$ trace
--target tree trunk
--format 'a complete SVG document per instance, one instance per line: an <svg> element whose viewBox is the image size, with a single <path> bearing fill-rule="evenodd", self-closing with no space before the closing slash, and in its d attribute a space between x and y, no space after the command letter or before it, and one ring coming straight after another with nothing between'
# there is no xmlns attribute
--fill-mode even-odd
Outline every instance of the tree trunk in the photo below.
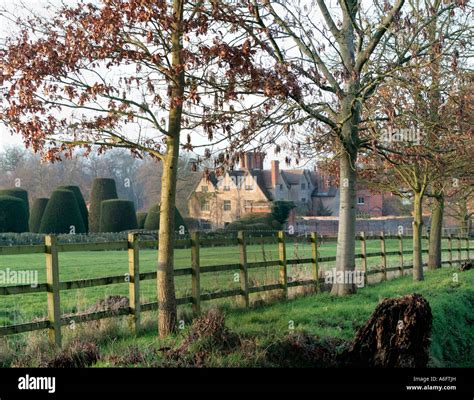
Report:
<svg viewBox="0 0 474 400"><path fill-rule="evenodd" d="M360 120L360 105L357 100L356 94L358 93L359 87L358 82L350 82L347 86L348 95L343 99L341 110L340 119L342 126L341 132L342 140L341 146L342 150L339 163L340 171L340 180L339 189L340 193L339 218L336 259L336 272L339 276L334 278L331 294L341 296L355 293L356 289L353 273L355 269L355 236L356 214L356 185L357 175L356 170L358 135L358 127ZM352 54L350 45L348 45L346 50ZM342 279L343 276L343 283L337 282L336 278ZM351 55L347 55L348 60Z"/></svg>
<svg viewBox="0 0 474 400"><path fill-rule="evenodd" d="M331 294L340 296L355 293L356 287L353 281L349 282L345 279L355 270L355 225L356 221L355 194L356 179L355 160L355 156L345 152L341 155L340 162L340 197L339 218L336 259L336 273L340 275L344 274L344 283L336 283L336 277L333 277L334 281L332 288Z"/></svg>
<svg viewBox="0 0 474 400"><path fill-rule="evenodd" d="M177 312L174 279L174 252L176 192L179 152L179 144L182 114L182 99L184 91L184 73L182 69L182 35L181 26L183 15L183 0L174 0L173 4L176 21L173 27L172 42L172 64L175 74L174 78L170 83L170 109L169 113L168 134L166 141L166 151L163 161L163 167L160 216L158 261L157 280L158 314L158 328L160 337L164 337L176 330Z"/></svg>
<svg viewBox="0 0 474 400"><path fill-rule="evenodd" d="M424 279L423 274L422 247L422 229L423 225L422 212L422 203L423 195L419 192L415 192L414 195L413 220L413 281L421 281Z"/></svg>
<svg viewBox="0 0 474 400"><path fill-rule="evenodd" d="M459 221L459 233L462 237L463 236L469 235L470 231L470 222L471 216L468 210L467 205L467 199L464 200L461 200L460 206Z"/></svg>
<svg viewBox="0 0 474 400"><path fill-rule="evenodd" d="M442 237L442 230L444 207L444 195L439 196L434 198L434 204L432 210L431 224L429 242L429 254L428 269L434 269L441 268L442 255L441 251Z"/></svg>

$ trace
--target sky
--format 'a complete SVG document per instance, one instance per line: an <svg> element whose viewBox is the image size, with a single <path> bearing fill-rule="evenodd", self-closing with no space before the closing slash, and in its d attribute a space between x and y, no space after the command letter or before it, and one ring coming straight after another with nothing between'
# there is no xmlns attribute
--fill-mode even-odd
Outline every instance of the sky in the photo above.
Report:
<svg viewBox="0 0 474 400"><path fill-rule="evenodd" d="M31 10L38 13L46 13L45 8L48 4L59 5L63 2L69 5L73 5L77 1L73 0L0 0L0 9L5 9L14 13L15 16L19 16L23 14L21 10L22 5ZM12 135L11 133L4 124L0 123L0 151L11 146L22 146L23 142L20 135ZM3 19L0 28L0 39L8 37L15 29L14 23L4 23ZM282 162L284 161L286 154L275 155L271 149L268 149L265 161L265 167L269 168L271 160L278 159ZM194 144L202 145L207 143L205 138L198 138ZM202 151L198 151L199 153L203 153L203 148Z"/></svg>
<svg viewBox="0 0 474 400"><path fill-rule="evenodd" d="M22 3L31 9L36 10L41 10L47 5L48 1L44 0L0 0L0 9L5 9L9 11L14 11L15 15L19 15L18 6ZM6 126L0 123L0 151L6 147L23 144L22 138L18 135L12 136ZM0 38L8 37L11 32L13 28L11 24L7 23L3 20L0 26ZM59 3L59 1L55 0L48 0L54 3Z"/></svg>

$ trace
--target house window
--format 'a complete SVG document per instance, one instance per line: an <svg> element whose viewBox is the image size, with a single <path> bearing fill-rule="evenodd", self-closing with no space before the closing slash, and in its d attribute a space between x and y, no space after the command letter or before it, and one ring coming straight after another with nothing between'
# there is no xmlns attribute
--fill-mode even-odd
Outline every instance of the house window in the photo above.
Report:
<svg viewBox="0 0 474 400"><path fill-rule="evenodd" d="M358 199L357 204L360 205L364 205L365 203L365 198L363 197L358 197Z"/></svg>
<svg viewBox="0 0 474 400"><path fill-rule="evenodd" d="M201 211L210 211L210 205L208 201L205 201L201 203Z"/></svg>
<svg viewBox="0 0 474 400"><path fill-rule="evenodd" d="M230 191L230 186L225 186L224 185L223 190L226 192Z"/></svg>
<svg viewBox="0 0 474 400"><path fill-rule="evenodd" d="M231 211L231 201L229 200L224 200L224 211Z"/></svg>
<svg viewBox="0 0 474 400"><path fill-rule="evenodd" d="M253 186L251 185L245 185L245 190L247 191L251 191L253 190Z"/></svg>
<svg viewBox="0 0 474 400"><path fill-rule="evenodd" d="M252 208L252 200L245 200L245 208Z"/></svg>
<svg viewBox="0 0 474 400"><path fill-rule="evenodd" d="M306 185L307 184L303 183L301 185L301 190L306 190Z"/></svg>
<svg viewBox="0 0 474 400"><path fill-rule="evenodd" d="M211 225L209 221L207 220L201 220L201 228L207 230L211 229Z"/></svg>
<svg viewBox="0 0 474 400"><path fill-rule="evenodd" d="M279 186L280 191L283 191L283 186L281 183Z"/></svg>
<svg viewBox="0 0 474 400"><path fill-rule="evenodd" d="M208 186L201 186L201 191L204 192L208 192Z"/></svg>
<svg viewBox="0 0 474 400"><path fill-rule="evenodd" d="M302 198L301 200L304 204L306 202L306 198Z"/></svg>

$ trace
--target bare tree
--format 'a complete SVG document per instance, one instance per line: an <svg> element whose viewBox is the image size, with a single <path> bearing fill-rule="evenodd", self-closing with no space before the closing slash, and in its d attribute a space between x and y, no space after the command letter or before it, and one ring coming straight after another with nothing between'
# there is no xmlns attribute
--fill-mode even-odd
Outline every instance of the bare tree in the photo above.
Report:
<svg viewBox="0 0 474 400"><path fill-rule="evenodd" d="M342 0L329 8L327 0L320 0L310 3L296 1L274 2L253 0L248 2L248 11L242 11L241 24L265 56L264 67L273 72L263 89L263 94L276 98L274 107L266 112L263 128L267 127L266 141L274 141L284 136L287 140L286 148L295 152L297 160L303 155L334 154L339 162L340 202L336 266L337 271L352 271L355 267L355 194L357 178L357 162L359 151L370 147L370 140L363 136L372 115L365 115L365 104L377 91L380 84L392 73L415 58L425 57L433 44L428 37L420 39L423 26L433 20L456 10L454 3L443 6L433 15L428 12L429 3L410 3L404 8L405 0L365 2L357 0ZM345 295L355 291L355 285L348 283L333 285L332 294ZM248 17L249 10L252 18Z"/></svg>

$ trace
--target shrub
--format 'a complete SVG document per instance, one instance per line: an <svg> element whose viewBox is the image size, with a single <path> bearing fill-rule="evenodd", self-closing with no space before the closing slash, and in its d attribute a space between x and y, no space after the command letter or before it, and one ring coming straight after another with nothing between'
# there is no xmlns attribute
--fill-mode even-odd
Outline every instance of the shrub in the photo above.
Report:
<svg viewBox="0 0 474 400"><path fill-rule="evenodd" d="M18 198L24 201L26 206L27 213L27 217L29 220L30 214L29 205L28 192L25 190L21 188L13 188L9 189L6 189L0 190L0 196L4 195L6 196L10 196Z"/></svg>
<svg viewBox="0 0 474 400"><path fill-rule="evenodd" d="M137 212L136 217L137 219L138 229L144 229L145 222L148 214L147 212Z"/></svg>
<svg viewBox="0 0 474 400"><path fill-rule="evenodd" d="M116 199L118 198L115 181L114 179L104 178L96 178L93 182L92 186L90 202L89 215L89 232L100 232L100 222L101 202L105 200Z"/></svg>
<svg viewBox="0 0 474 400"><path fill-rule="evenodd" d="M57 190L53 192L44 212L41 222L39 232L42 233L50 234L71 233L71 227L74 227L76 233L85 233L85 227L76 198L73 192L69 190Z"/></svg>
<svg viewBox="0 0 474 400"><path fill-rule="evenodd" d="M147 230L159 230L160 224L160 204L155 204L149 211L145 222L144 229ZM187 231L187 226L185 222L178 209L175 206L175 230L178 231L180 226L184 226L186 233Z"/></svg>
<svg viewBox="0 0 474 400"><path fill-rule="evenodd" d="M56 189L63 190L69 190L73 192L76 198L83 220L86 232L90 231L89 230L88 211L84 198L80 189L79 186L69 185L67 186L61 186Z"/></svg>
<svg viewBox="0 0 474 400"><path fill-rule="evenodd" d="M34 233L38 233L40 228L41 221L49 199L47 198L37 198L33 203L30 216L29 223L30 232Z"/></svg>
<svg viewBox="0 0 474 400"><path fill-rule="evenodd" d="M133 201L114 199L111 200L106 200L101 202L101 209L100 232L120 232L138 228L137 219Z"/></svg>
<svg viewBox="0 0 474 400"><path fill-rule="evenodd" d="M273 231L281 229L282 225L275 219L271 213L252 213L246 215L240 219L232 222L226 228L226 232L245 231L269 231Z"/></svg>
<svg viewBox="0 0 474 400"><path fill-rule="evenodd" d="M28 222L27 211L25 203L22 199L13 196L1 195L0 198L0 232L9 232L20 233L28 231Z"/></svg>
<svg viewBox="0 0 474 400"><path fill-rule="evenodd" d="M275 201L272 205L272 210L271 215L272 213L273 218L281 224L285 224L289 216L290 212L290 211L296 207L294 203L290 201Z"/></svg>

